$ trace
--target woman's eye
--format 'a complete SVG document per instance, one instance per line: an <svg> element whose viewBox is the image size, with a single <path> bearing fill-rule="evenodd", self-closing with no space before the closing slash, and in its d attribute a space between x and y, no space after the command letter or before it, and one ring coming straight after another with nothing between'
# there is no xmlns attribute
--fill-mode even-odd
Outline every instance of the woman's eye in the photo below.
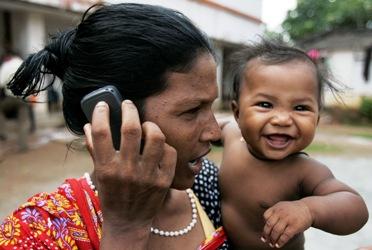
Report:
<svg viewBox="0 0 372 250"><path fill-rule="evenodd" d="M272 108L272 104L268 102L260 102L256 104L258 106L264 108L268 108L266 109Z"/></svg>
<svg viewBox="0 0 372 250"><path fill-rule="evenodd" d="M186 114L193 114L197 113L200 109L200 107L197 107L190 109L184 112Z"/></svg>
<svg viewBox="0 0 372 250"><path fill-rule="evenodd" d="M199 111L200 108L198 107L191 109L185 112L188 113L193 114Z"/></svg>
<svg viewBox="0 0 372 250"><path fill-rule="evenodd" d="M296 107L295 105L295 110L298 111L308 111L309 109L309 107L305 105L297 105Z"/></svg>

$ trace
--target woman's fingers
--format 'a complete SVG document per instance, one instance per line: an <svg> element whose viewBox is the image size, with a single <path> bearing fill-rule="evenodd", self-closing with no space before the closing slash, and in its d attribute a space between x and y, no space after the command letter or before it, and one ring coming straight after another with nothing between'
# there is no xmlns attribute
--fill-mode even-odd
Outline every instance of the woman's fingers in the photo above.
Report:
<svg viewBox="0 0 372 250"><path fill-rule="evenodd" d="M150 163L152 162L159 163L163 157L165 141L166 138L160 129L155 123L150 122L146 122L142 124L143 132L143 140L144 146L142 155L144 163Z"/></svg>
<svg viewBox="0 0 372 250"><path fill-rule="evenodd" d="M93 148L93 144L91 130L91 124L88 123L84 125L83 129L84 129L86 144L87 149L89 153L93 160L94 160Z"/></svg>
<svg viewBox="0 0 372 250"><path fill-rule="evenodd" d="M132 162L136 162L138 159L140 151L140 145L141 141L142 131L139 115L136 107L131 100L126 100L122 102L122 117L121 134L121 138L120 153L124 161Z"/></svg>
<svg viewBox="0 0 372 250"><path fill-rule="evenodd" d="M169 145L165 143L164 146L164 150L163 157L160 162L159 165L160 170L165 179L169 180L168 187L169 187L174 177L177 160L177 152L174 148Z"/></svg>
<svg viewBox="0 0 372 250"><path fill-rule="evenodd" d="M101 101L95 106L92 117L91 133L92 137L92 146L93 144L92 150L94 155L94 159L103 165L111 160L115 152L113 147L110 129L109 114L109 107L106 103Z"/></svg>
<svg viewBox="0 0 372 250"><path fill-rule="evenodd" d="M168 188L174 176L176 163L177 159L177 153L175 149L166 143L166 139L164 135L160 129L155 123L150 122L146 122L142 124L143 131L144 145L142 157L143 163L146 167L146 169L142 170L150 174L155 172L159 172L155 176L155 178L161 178L159 185L163 187L163 186Z"/></svg>

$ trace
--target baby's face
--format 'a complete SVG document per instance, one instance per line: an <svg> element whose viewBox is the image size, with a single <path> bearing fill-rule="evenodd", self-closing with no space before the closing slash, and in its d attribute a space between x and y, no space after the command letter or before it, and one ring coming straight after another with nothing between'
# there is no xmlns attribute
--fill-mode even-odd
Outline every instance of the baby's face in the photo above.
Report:
<svg viewBox="0 0 372 250"><path fill-rule="evenodd" d="M265 159L278 160L285 158L289 155L300 151L307 147L313 139L317 125L319 115L318 92L318 82L316 76L315 68L311 65L305 62L299 61L292 61L287 63L276 65L265 65L256 60L251 62L244 75L244 80L241 87L240 92L239 102L235 105L234 112L243 136L247 143L250 150L256 155Z"/></svg>

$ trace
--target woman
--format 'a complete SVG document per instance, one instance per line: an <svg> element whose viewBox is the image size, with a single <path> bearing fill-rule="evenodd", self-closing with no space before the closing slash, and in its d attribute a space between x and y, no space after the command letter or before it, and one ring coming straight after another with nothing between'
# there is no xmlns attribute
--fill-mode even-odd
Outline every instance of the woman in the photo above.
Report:
<svg viewBox="0 0 372 250"><path fill-rule="evenodd" d="M84 15L82 22L75 28L56 37L42 50L30 56L19 69L9 85L15 95L26 97L47 88L48 84L40 85L46 73L57 76L63 80L63 111L67 125L76 135L85 133L88 148L94 164L94 171L82 178L68 180L54 193L36 195L4 221L0 231L0 248L25 247L67 249L146 249L195 249L213 235L213 226L190 189L198 173L201 178L202 159L210 150L210 141L220 138L220 131L211 109L212 104L217 96L216 73L216 64L212 49L206 37L182 13L156 6L133 4L120 4L100 7L90 15ZM121 145L119 151L114 150L110 134L108 105L101 101L94 109L91 125L86 119L80 107L80 101L87 93L109 84L114 85L125 99L122 105ZM203 192L200 202L207 205L207 213L217 215L215 222L218 223L218 193L215 167L204 161L204 168L213 180L209 186L199 186L195 189ZM141 141L144 141L143 153L139 153Z"/></svg>

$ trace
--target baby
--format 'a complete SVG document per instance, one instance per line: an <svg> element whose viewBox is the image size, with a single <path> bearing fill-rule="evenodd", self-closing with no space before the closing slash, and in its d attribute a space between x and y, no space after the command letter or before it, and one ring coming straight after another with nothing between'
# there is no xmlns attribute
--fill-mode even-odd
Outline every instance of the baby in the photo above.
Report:
<svg viewBox="0 0 372 250"><path fill-rule="evenodd" d="M224 149L220 172L220 181L222 197L222 216L225 229L235 249L269 249L273 247L287 249L304 249L303 232L311 226L333 234L344 235L354 233L364 225L368 218L368 212L364 201L356 191L335 178L328 168L302 151L312 142L319 118L325 84L330 90L337 90L328 79L323 76L321 71L308 55L301 50L287 46L279 42L263 40L259 43L253 44L236 53L233 58L234 93L232 108L236 122L222 125L222 138Z"/></svg>

